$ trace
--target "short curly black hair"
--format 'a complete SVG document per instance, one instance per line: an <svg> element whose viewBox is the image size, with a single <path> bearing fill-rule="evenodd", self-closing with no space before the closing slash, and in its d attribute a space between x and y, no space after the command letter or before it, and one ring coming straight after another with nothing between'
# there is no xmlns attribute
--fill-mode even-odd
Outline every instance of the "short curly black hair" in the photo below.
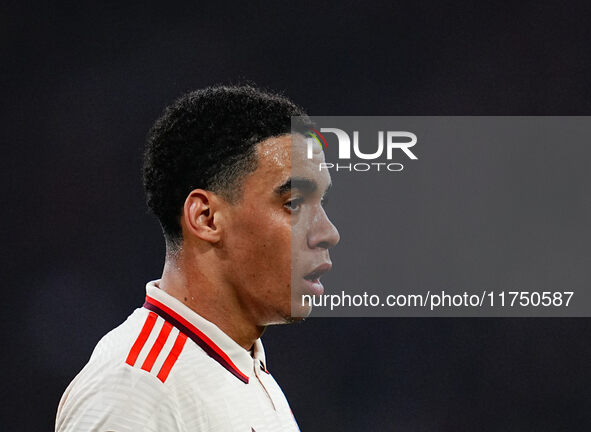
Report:
<svg viewBox="0 0 591 432"><path fill-rule="evenodd" d="M241 197L241 181L246 174L254 171L257 166L255 145L268 138L289 133L291 128L291 116L306 116L304 111L284 96L249 85L234 86L215 86L187 93L166 108L149 132L144 155L143 180L148 206L160 221L167 243L171 246L179 246L182 240L180 218L186 197L195 187L213 191L232 203Z"/></svg>

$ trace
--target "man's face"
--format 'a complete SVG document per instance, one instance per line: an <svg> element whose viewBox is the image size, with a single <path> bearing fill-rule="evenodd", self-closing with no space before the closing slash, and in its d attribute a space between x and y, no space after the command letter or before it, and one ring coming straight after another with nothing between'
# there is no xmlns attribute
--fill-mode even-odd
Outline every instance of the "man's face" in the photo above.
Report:
<svg viewBox="0 0 591 432"><path fill-rule="evenodd" d="M257 144L258 166L253 173L246 175L242 185L242 196L238 203L231 205L224 239L228 265L226 273L244 310L251 312L253 320L258 326L292 321L292 300L296 317L306 317L310 312L310 306L301 307L302 294L319 295L324 291L318 278L332 267L328 249L339 242L339 234L328 218L323 207L324 197L331 183L327 170L319 171L319 163L325 161L321 149L316 149L313 159L307 159L305 140L300 136L285 135L267 140Z"/></svg>

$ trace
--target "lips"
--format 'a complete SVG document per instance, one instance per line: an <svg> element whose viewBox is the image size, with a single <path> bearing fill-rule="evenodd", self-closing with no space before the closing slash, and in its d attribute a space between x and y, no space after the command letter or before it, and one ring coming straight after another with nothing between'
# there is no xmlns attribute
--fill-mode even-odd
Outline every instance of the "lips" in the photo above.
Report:
<svg viewBox="0 0 591 432"><path fill-rule="evenodd" d="M315 268L311 272L304 276L304 280L305 280L308 287L309 292L316 296L322 295L324 292L324 288L322 284L319 279L321 276L330 270L332 266L331 263L323 263Z"/></svg>
<svg viewBox="0 0 591 432"><path fill-rule="evenodd" d="M324 274L331 270L332 264L330 263L323 263L315 268L315 269L303 277L307 280L310 281L316 281Z"/></svg>

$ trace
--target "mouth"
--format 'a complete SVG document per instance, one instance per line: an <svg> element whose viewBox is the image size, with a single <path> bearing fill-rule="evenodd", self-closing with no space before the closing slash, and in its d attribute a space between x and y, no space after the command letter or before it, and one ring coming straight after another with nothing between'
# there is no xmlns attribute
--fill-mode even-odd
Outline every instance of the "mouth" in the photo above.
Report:
<svg viewBox="0 0 591 432"><path fill-rule="evenodd" d="M324 291L324 287L320 281L320 277L331 269L332 265L331 263L323 263L303 277L313 295L322 295Z"/></svg>

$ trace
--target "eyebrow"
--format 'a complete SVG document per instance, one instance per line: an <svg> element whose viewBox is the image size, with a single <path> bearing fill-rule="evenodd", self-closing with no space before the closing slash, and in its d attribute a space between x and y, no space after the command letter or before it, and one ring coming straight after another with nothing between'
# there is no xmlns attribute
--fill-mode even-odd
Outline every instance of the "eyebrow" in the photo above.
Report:
<svg viewBox="0 0 591 432"><path fill-rule="evenodd" d="M294 189L298 189L304 193L310 193L315 192L318 188L318 184L313 180L307 178L301 177L297 177L293 178L290 178L284 183L276 188L275 189L275 193L281 196L282 195ZM323 195L325 195L331 187L333 183L330 183L327 187Z"/></svg>

